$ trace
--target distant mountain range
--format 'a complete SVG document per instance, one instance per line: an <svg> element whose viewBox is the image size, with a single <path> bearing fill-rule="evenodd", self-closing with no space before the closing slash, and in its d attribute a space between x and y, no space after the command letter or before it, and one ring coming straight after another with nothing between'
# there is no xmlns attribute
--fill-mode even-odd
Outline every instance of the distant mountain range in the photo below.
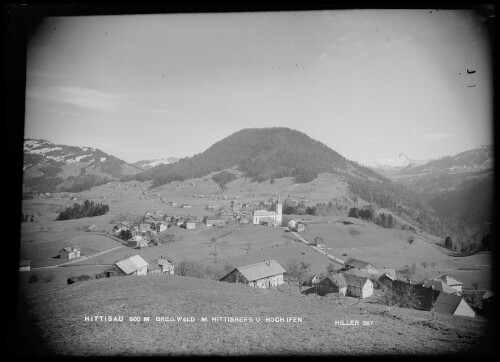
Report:
<svg viewBox="0 0 500 362"><path fill-rule="evenodd" d="M125 176L136 174L143 171L137 167L95 148L63 145L55 144L47 140L35 139L25 139L24 146L23 184L25 193L33 193L65 191L76 192L113 180L117 180Z"/></svg>
<svg viewBox="0 0 500 362"><path fill-rule="evenodd" d="M132 165L139 167L141 170L145 171L159 165L165 165L177 162L181 158L177 157L171 157L167 158L163 158L150 160L143 160L135 162Z"/></svg>
<svg viewBox="0 0 500 362"><path fill-rule="evenodd" d="M410 158L404 153L401 153L393 158L379 159L360 163L372 169L381 174L388 176L396 173L405 168L417 167L426 163L431 160L414 160Z"/></svg>
<svg viewBox="0 0 500 362"><path fill-rule="evenodd" d="M389 176L394 181L402 184L425 197L440 217L451 217L474 224L486 229L492 219L493 181L493 146L485 145L451 156L443 157L418 166L408 166Z"/></svg>

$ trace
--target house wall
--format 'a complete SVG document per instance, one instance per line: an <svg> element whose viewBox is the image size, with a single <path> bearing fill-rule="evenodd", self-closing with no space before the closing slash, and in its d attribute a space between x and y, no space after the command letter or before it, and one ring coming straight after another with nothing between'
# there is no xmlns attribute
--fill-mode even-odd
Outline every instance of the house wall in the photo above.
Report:
<svg viewBox="0 0 500 362"><path fill-rule="evenodd" d="M132 273L135 275L147 275L147 266L145 266Z"/></svg>
<svg viewBox="0 0 500 362"><path fill-rule="evenodd" d="M465 301L466 300L462 299L454 313L454 315L464 316L471 317L475 317L475 313Z"/></svg>
<svg viewBox="0 0 500 362"><path fill-rule="evenodd" d="M373 295L373 285L369 279L365 284L362 289L362 293L361 297L364 298L368 297L372 295Z"/></svg>
<svg viewBox="0 0 500 362"><path fill-rule="evenodd" d="M461 293L462 293L462 285L452 285L454 286L449 286L452 288L456 290Z"/></svg>
<svg viewBox="0 0 500 362"><path fill-rule="evenodd" d="M228 282L233 283L237 283L237 282L245 284L249 284L248 280L236 269L234 270L222 278L220 281Z"/></svg>
<svg viewBox="0 0 500 362"><path fill-rule="evenodd" d="M250 282L249 284L252 286L256 287L265 288L276 286L282 284L283 284L283 274L279 274L277 275L272 276L265 278L264 278Z"/></svg>
<svg viewBox="0 0 500 362"><path fill-rule="evenodd" d="M147 274L150 275L161 275L161 269L159 268L157 269L151 270L147 270Z"/></svg>

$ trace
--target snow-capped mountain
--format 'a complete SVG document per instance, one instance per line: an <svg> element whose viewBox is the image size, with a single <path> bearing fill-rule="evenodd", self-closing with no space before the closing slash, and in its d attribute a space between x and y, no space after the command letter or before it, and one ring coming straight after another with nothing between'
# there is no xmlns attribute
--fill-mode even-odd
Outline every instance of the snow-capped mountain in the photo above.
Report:
<svg viewBox="0 0 500 362"><path fill-rule="evenodd" d="M76 191L89 185L101 184L110 180L114 180L141 172L139 168L104 152L98 149L89 147L81 147L55 144L49 141L40 139L24 139L24 160L23 168L25 189L31 192L52 192L69 190Z"/></svg>
<svg viewBox="0 0 500 362"><path fill-rule="evenodd" d="M178 157L171 157L167 158L163 158L151 160L144 160L138 161L132 164L142 169L143 170L147 170L154 167L164 164L169 164L177 162L180 158Z"/></svg>
<svg viewBox="0 0 500 362"><path fill-rule="evenodd" d="M393 174L407 167L413 167L422 165L430 161L428 160L414 160L410 158L406 155L402 153L392 158L378 159L370 161L362 162L362 164L382 174L387 175Z"/></svg>

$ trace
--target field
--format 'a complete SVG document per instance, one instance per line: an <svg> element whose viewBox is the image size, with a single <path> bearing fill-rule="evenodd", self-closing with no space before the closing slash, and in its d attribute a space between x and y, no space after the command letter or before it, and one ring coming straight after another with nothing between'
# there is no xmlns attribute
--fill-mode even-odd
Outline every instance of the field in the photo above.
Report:
<svg viewBox="0 0 500 362"><path fill-rule="evenodd" d="M96 217L62 221L55 221L59 211L73 203L69 195L56 194L47 199L23 200L23 212L39 214L38 221L21 223L20 259L32 259L32 271L19 273L18 290L20 320L17 334L22 342L24 337L44 343L25 352L83 356L91 355L230 354L424 354L474 352L477 347L484 350L487 323L481 316L474 319L440 315L432 320L429 312L385 307L374 303L374 296L358 304L355 298L300 296L295 282L280 286L279 291L261 290L204 279L185 277L128 277L93 280L67 285L67 278L86 274L92 278L111 264L137 253L150 263L162 255L176 264L183 260L198 262L222 273L228 263L233 267L274 259L284 266L293 259L311 264L310 275L324 272L331 261L299 240L284 228L233 224L222 227L204 227L200 223L195 231L172 226L167 232L176 234L175 241L158 246L135 249L124 246L109 234L116 220L143 215L147 211L160 210L169 215L202 217L210 214L205 205L228 206L231 200L242 202L265 201L279 193L282 197L307 198L311 203L331 201L334 197L349 205L344 184L326 174L310 183L297 185L288 178L257 184L243 178L235 180L224 195L216 192L216 185L209 177L171 183L150 191L148 182L110 183L70 196L109 204L111 213ZM309 225L302 236L309 241L321 236L325 245L323 250L342 260L357 258L381 267L398 269L415 264L413 280L445 273L463 282L466 289L478 284L479 289L492 289L492 257L488 251L465 257L455 257L439 246L440 239L424 233L418 235L404 230L382 228L372 223L347 217L344 208L332 216L284 215L288 218L301 218ZM158 316L213 317L220 316L302 317L301 323L157 322L152 319ZM151 322L84 322L84 317L91 315L131 316L152 317ZM62 247L78 245L85 257L63 266L68 261L54 258ZM334 326L335 320L373 320L372 327ZM189 209L171 206L170 201L193 205ZM28 283L32 275L37 275L43 281ZM98 232L86 231L91 224L97 225Z"/></svg>
<svg viewBox="0 0 500 362"><path fill-rule="evenodd" d="M27 322L18 325L17 333L21 340L38 348L18 350L20 355L95 356L195 355L266 355L289 354L312 355L366 355L370 354L405 355L479 355L487 353L491 348L487 336L488 322L480 317L473 319L439 315L433 321L427 312L384 307L370 303L370 298L359 303L355 298L322 297L298 295L296 289L284 285L278 290L265 290L239 285L186 277L145 276L102 279L73 284L64 289L23 298L20 302L25 312L19 317ZM123 317L123 322L103 321L85 321L86 316L100 316ZM248 317L246 321L212 321L212 317ZM334 325L336 321L346 321L358 320L361 325ZM176 321L157 321L155 317L171 317ZM194 318L194 321L177 321L177 317ZM271 318L283 318L283 323L265 319ZM139 317L140 321L130 321L130 317ZM201 317L208 317L206 322L201 321ZM32 342L44 340L41 345ZM297 319L286 321L287 316ZM362 325L365 320L372 325Z"/></svg>

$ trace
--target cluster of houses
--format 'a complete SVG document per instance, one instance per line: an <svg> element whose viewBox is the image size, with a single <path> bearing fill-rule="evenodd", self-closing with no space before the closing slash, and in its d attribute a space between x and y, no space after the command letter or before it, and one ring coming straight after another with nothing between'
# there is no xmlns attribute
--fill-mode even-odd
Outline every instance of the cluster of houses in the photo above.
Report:
<svg viewBox="0 0 500 362"><path fill-rule="evenodd" d="M134 255L116 263L105 271L97 275L96 278L105 278L119 276L129 276L152 275L174 275L174 264L170 261L162 256L154 261L146 262L140 255Z"/></svg>
<svg viewBox="0 0 500 362"><path fill-rule="evenodd" d="M424 310L428 311L432 309L437 313L449 314L472 317L475 317L475 313L462 296L462 283L447 275L438 276L418 283L411 283L402 281L396 279L396 275L394 269L378 269L371 264L363 261L350 258L345 263L344 272L319 280L319 278L313 279L306 281L311 288L304 293L313 292L323 295L330 293L336 293L364 298L373 295L373 284L372 280L378 280L381 286L392 287L396 292L401 291L405 288L410 288L416 299L416 309Z"/></svg>

